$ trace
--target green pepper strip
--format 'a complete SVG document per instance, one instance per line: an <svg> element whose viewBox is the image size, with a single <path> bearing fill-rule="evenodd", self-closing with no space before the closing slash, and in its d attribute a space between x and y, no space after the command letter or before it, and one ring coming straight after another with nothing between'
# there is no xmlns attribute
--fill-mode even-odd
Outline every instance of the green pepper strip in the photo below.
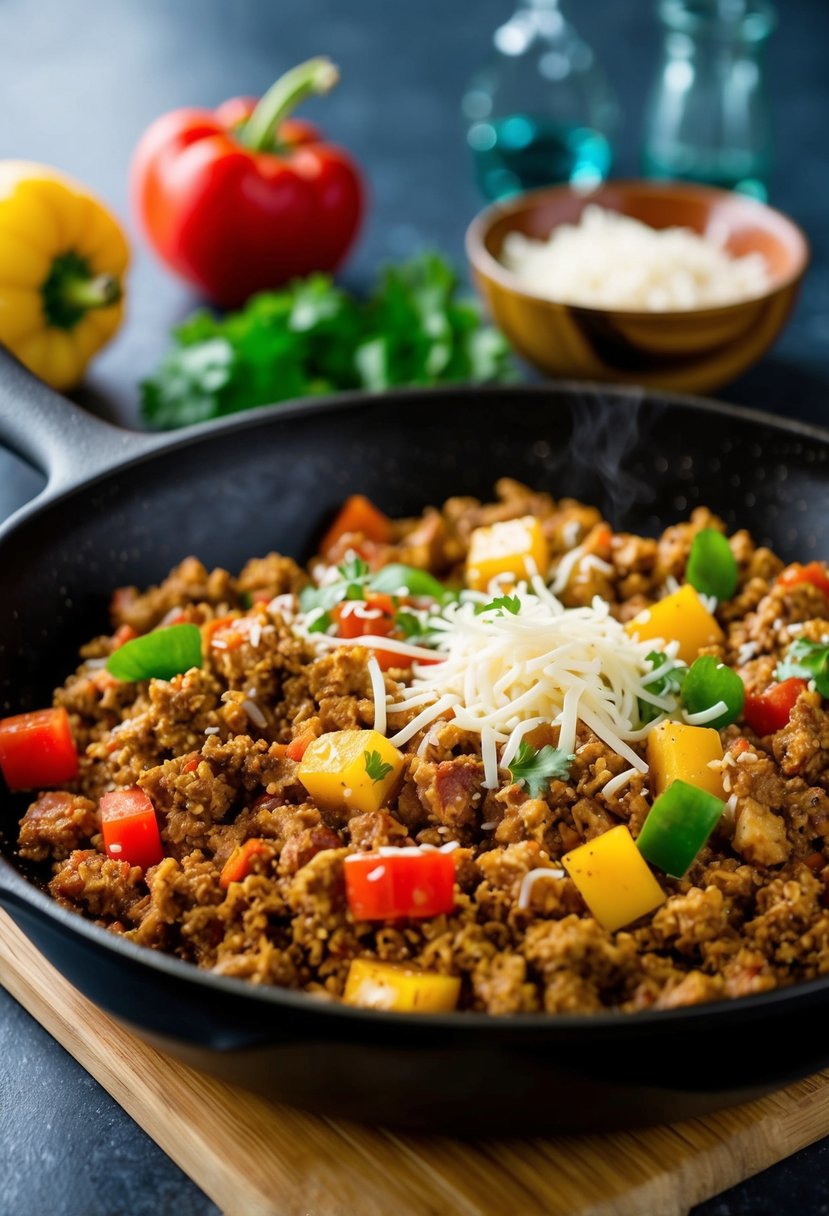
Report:
<svg viewBox="0 0 829 1216"><path fill-rule="evenodd" d="M640 852L647 861L673 878L681 878L687 871L712 832L723 812L725 803L708 792L677 779L655 800L636 842Z"/></svg>
<svg viewBox="0 0 829 1216"><path fill-rule="evenodd" d="M700 593L713 596L720 601L728 600L734 595L738 581L738 566L726 537L719 532L712 529L704 529L697 533L693 540L686 568L686 580Z"/></svg>
<svg viewBox="0 0 829 1216"><path fill-rule="evenodd" d="M119 680L133 682L154 677L167 680L194 667L202 667L201 632L194 624L179 624L155 630L126 643L114 652L107 660L106 670Z"/></svg>

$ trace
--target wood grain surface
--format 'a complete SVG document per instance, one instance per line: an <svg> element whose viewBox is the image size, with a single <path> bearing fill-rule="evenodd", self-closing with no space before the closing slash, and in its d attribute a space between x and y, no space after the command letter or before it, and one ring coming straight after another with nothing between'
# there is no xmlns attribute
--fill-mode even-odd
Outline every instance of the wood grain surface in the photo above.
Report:
<svg viewBox="0 0 829 1216"><path fill-rule="evenodd" d="M463 1143L446 1138L427 1139L326 1120L279 1106L196 1072L142 1043L85 999L47 963L4 913L0 913L0 982L86 1068L228 1216L505 1216L684 1216L689 1208L829 1133L829 1071L752 1103L684 1123L609 1135Z"/></svg>

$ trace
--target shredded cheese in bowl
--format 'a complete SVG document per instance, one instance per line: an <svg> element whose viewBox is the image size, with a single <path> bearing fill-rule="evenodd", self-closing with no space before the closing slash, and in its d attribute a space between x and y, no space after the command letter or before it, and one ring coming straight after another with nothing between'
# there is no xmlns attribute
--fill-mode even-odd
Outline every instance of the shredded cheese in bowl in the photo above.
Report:
<svg viewBox="0 0 829 1216"><path fill-rule="evenodd" d="M769 269L763 256L756 252L732 258L714 230L703 237L687 228L654 229L630 217L593 205L586 206L579 223L557 225L545 242L532 239L517 231L507 234L500 259L533 293L556 302L590 307L653 311L678 311L720 306L763 295L770 287Z"/></svg>

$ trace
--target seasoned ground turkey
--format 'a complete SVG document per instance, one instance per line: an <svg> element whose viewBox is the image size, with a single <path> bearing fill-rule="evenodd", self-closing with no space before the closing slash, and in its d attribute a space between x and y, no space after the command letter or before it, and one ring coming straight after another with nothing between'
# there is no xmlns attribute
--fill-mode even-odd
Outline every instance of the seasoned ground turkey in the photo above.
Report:
<svg viewBox="0 0 829 1216"><path fill-rule="evenodd" d="M351 960L360 955L461 977L460 1007L497 1014L665 1008L766 990L829 973L829 718L819 693L804 687L783 729L760 739L740 720L723 730L726 810L713 836L681 881L656 874L668 898L656 911L613 933L600 926L559 864L562 854L622 823L637 837L653 800L646 776L638 774L610 795L602 788L630 765L582 725L568 778L550 780L534 797L502 769L500 789L486 789L480 735L462 730L448 717L419 731L406 744L403 780L388 804L371 813L317 807L299 780L290 742L337 730L373 727L375 708L367 651L351 644L326 654L291 630L299 593L310 577L289 558L274 554L250 561L237 579L188 557L158 588L121 588L112 599L113 632L86 645L79 668L54 695L68 711L81 758L79 779L70 789L39 794L20 823L19 855L40 869L55 899L125 937L223 974L341 998ZM363 547L374 568L395 561L416 565L449 582L459 575L474 528L530 515L539 519L554 565L577 545L596 560L577 564L560 595L565 606L587 605L598 594L622 622L668 593L683 579L692 539L701 528L725 529L705 508L655 539L612 533L594 508L541 494L505 478L493 504L460 497L393 526L390 540ZM726 641L711 651L738 670L749 690L764 691L796 632L818 642L829 634L829 604L817 585L776 581L783 563L740 531L729 540L740 574L736 593L716 610ZM454 843L455 911L425 919L360 923L349 912L344 883L344 859L355 851ZM167 680L120 683L103 668L107 656L124 640L170 622L193 622L203 630L205 665ZM145 873L104 853L97 799L107 790L136 786L151 797L166 857ZM261 842L242 881L219 882L234 848L253 838ZM393 702L403 695L411 669L391 666L382 677ZM389 735L415 716L413 709L389 714ZM527 873L547 867L555 872L544 881L521 888ZM535 743L556 742L557 728L545 727Z"/></svg>

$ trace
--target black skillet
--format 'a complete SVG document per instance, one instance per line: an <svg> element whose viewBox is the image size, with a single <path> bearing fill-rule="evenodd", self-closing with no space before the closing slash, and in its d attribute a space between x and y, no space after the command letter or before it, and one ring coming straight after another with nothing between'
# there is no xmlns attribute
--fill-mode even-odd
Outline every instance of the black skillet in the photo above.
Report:
<svg viewBox="0 0 829 1216"><path fill-rule="evenodd" d="M345 495L362 490L390 514L408 515L451 494L489 495L496 478L508 474L541 489L594 502L619 526L651 534L703 502L793 560L829 554L829 432L710 402L617 389L575 385L407 392L385 397L351 396L262 410L167 438L123 433L75 409L4 355L0 359L0 439L49 474L47 490L0 528L3 593L0 602L0 714L48 705L52 688L73 668L79 643L107 627L107 603L113 586L152 583L187 553L236 571L248 556L275 549L303 558ZM55 905L14 862L13 839L26 799L4 796L0 805L5 857L0 859L0 902L44 954L85 994L152 1043L209 1072L320 1113L458 1134L597 1128L686 1117L761 1093L829 1064L829 978L733 1002L633 1015L492 1017L473 1014L414 1017L359 1011L294 993L215 977L188 964L132 945Z"/></svg>

